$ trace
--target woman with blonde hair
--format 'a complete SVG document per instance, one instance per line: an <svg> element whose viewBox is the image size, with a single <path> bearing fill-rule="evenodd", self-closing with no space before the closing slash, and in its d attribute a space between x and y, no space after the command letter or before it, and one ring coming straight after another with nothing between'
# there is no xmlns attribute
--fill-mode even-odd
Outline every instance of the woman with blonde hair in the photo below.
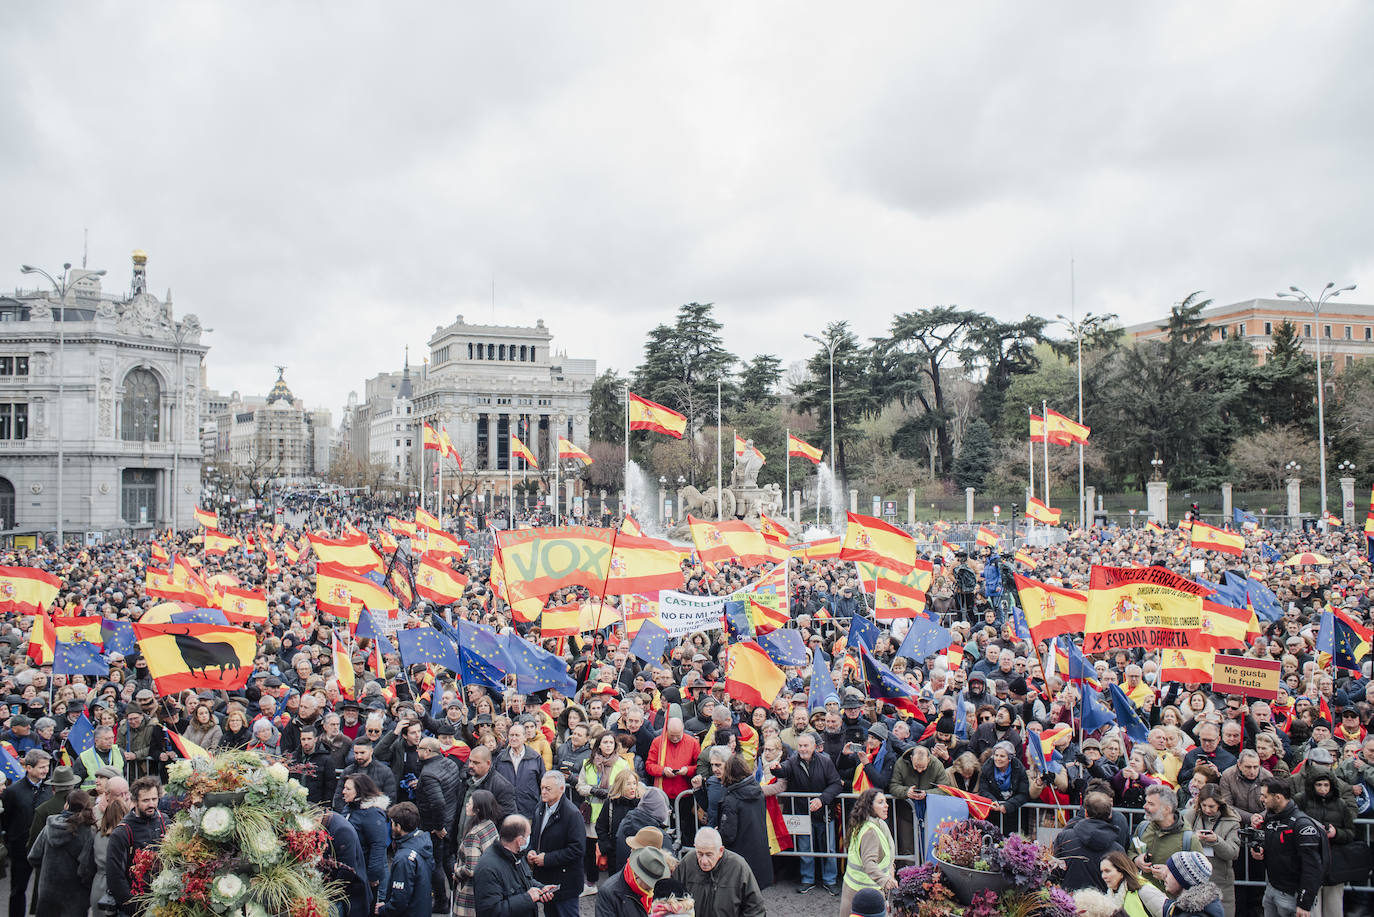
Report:
<svg viewBox="0 0 1374 917"><path fill-rule="evenodd" d="M107 796L105 798L104 808L97 823L92 849L95 865L95 873L92 881L90 899L90 913L95 914L101 913L98 902L108 891L106 872L109 838L131 809L131 802L124 796Z"/></svg>
<svg viewBox="0 0 1374 917"><path fill-rule="evenodd" d="M618 769L611 779L609 794L594 823L595 852L595 866L598 871L604 869L610 874L615 874L616 846L621 823L625 816L638 807L640 800L640 787L638 775L631 769Z"/></svg>
<svg viewBox="0 0 1374 917"><path fill-rule="evenodd" d="M222 741L225 747L231 749L242 749L252 740L252 734L242 708L235 705L228 710L222 731Z"/></svg>

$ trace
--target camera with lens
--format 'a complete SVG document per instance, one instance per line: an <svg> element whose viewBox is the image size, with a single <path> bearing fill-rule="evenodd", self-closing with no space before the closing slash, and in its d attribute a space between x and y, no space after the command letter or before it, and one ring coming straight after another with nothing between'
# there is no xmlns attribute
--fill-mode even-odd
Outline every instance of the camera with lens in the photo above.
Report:
<svg viewBox="0 0 1374 917"><path fill-rule="evenodd" d="M1238 837L1241 844L1250 849L1262 849L1265 841L1265 833L1264 829L1245 826L1238 828Z"/></svg>

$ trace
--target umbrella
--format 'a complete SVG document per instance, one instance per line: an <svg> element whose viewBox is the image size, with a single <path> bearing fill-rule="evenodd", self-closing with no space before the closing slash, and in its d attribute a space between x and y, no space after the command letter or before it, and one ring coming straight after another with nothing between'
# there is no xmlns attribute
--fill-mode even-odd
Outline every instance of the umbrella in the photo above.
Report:
<svg viewBox="0 0 1374 917"><path fill-rule="evenodd" d="M1328 557L1312 552L1301 552L1290 557L1284 561L1284 565L1293 566L1331 565L1332 561Z"/></svg>

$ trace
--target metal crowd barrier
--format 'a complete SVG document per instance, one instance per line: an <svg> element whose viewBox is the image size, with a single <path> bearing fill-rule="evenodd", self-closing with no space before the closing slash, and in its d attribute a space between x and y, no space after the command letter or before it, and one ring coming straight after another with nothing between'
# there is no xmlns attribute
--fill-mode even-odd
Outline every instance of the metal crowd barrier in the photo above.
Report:
<svg viewBox="0 0 1374 917"><path fill-rule="evenodd" d="M894 851L894 862L898 868L920 862L917 858L924 847L921 841L925 828L924 820L916 817L915 801L888 796L889 808L888 826L897 845ZM1080 814L1081 808L1039 803L1026 803L1020 810L1022 832L1045 845L1050 845L1066 823ZM834 805L823 807L823 824L827 831L834 829L835 849L828 851L801 851L794 848L774 855L782 857L811 857L847 860L844 837L849 815L859 795L849 793L840 795ZM691 849L694 832L702 825L697 817L694 790L687 790L674 800L670 813L670 827L685 849ZM1261 888L1265 885L1261 862L1253 860L1243 848L1233 864L1235 886ZM809 800L819 798L819 794L785 792L772 797L780 801L785 819L790 815L794 817L790 827L797 827L800 817L810 819ZM1356 840L1362 840L1374 850L1374 818L1355 819ZM1125 815L1131 836L1146 817L1143 809L1114 807L1114 811ZM900 836L900 823L897 817L898 806L904 804L912 808L912 834L905 838ZM1367 875L1365 884L1345 886L1346 890L1359 893L1374 893L1374 884ZM912 854L900 854L904 840L909 841ZM690 827L681 821L684 811L692 815ZM1135 850L1127 850L1134 857ZM801 834L793 831L794 838Z"/></svg>

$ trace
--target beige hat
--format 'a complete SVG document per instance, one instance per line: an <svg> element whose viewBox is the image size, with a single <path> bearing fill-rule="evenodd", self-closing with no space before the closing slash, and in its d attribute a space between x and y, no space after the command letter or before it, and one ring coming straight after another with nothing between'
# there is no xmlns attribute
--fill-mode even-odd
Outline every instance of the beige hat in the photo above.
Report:
<svg viewBox="0 0 1374 917"><path fill-rule="evenodd" d="M627 839L627 845L632 849L640 849L650 847L662 848L664 839L662 831L656 827L647 826L642 828L633 836Z"/></svg>

